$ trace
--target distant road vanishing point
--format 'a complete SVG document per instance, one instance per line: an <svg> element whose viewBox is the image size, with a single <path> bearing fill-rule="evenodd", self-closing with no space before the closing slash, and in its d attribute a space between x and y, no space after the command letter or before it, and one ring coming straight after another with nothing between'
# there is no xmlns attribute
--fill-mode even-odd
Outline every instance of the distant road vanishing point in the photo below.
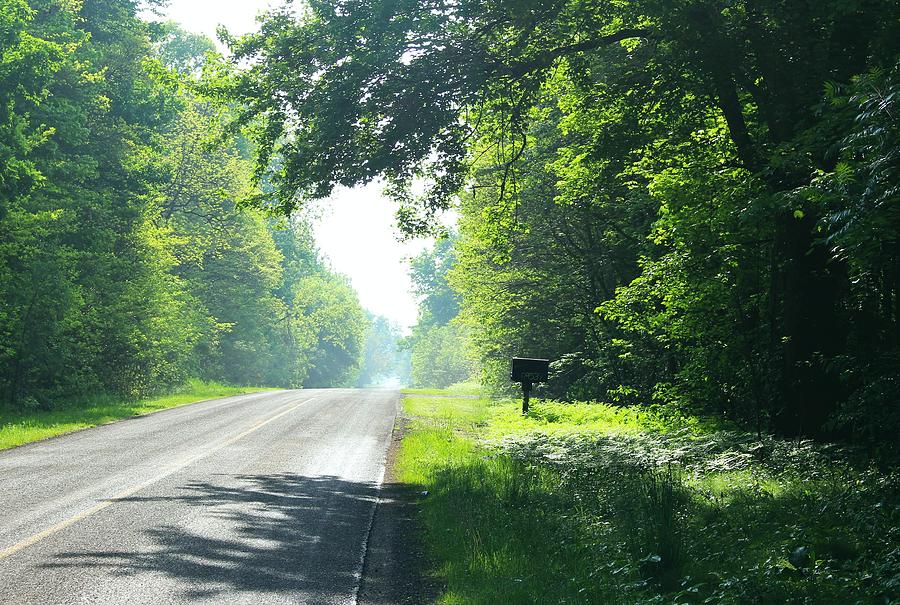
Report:
<svg viewBox="0 0 900 605"><path fill-rule="evenodd" d="M397 391L332 389L265 392L198 403L67 435L0 453L0 604L149 603L305 604L312 605L354 604L360 587L367 539L375 510L398 401Z"/></svg>

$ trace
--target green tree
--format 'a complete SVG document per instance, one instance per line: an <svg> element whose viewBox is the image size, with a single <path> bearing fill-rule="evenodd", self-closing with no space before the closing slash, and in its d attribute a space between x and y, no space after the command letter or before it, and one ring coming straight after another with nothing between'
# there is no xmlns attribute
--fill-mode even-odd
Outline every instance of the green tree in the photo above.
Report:
<svg viewBox="0 0 900 605"><path fill-rule="evenodd" d="M339 275L327 273L322 273L300 279L296 287L294 309L300 331L313 335L315 344L310 352L309 371L305 386L316 387L329 387L350 386L355 383L361 370L362 354L368 326L368 319L347 279Z"/></svg>
<svg viewBox="0 0 900 605"><path fill-rule="evenodd" d="M468 339L466 331L459 323L453 322L448 324L432 326L417 336L413 345L411 358L412 370L411 378L413 387L422 388L444 388L453 384L467 380L473 376L475 369L466 349Z"/></svg>
<svg viewBox="0 0 900 605"><path fill-rule="evenodd" d="M400 348L401 340L401 332L399 327L383 316L373 316L369 315L369 330L366 336L362 367L360 374L357 380L357 386L364 387L375 387L394 382L401 384L407 384L409 371L406 367L408 359Z"/></svg>
<svg viewBox="0 0 900 605"><path fill-rule="evenodd" d="M336 344L323 338L299 309L307 302L297 294L305 280L320 279L327 292L309 293L326 307L333 301L350 314L352 334L361 333L346 285L323 266L304 222L296 217L282 225L248 204L266 197L252 181L252 142L225 127L233 110L201 92L201 76L214 82L227 70L209 41L167 24L149 24L138 18L132 0L1 0L0 5L0 349L0 401L17 406L44 405L99 392L131 397L172 388L192 376L233 382L301 386L313 364L332 360L334 347L349 358L333 364L338 374L362 356L351 336Z"/></svg>
<svg viewBox="0 0 900 605"><path fill-rule="evenodd" d="M44 125L32 131L24 121L4 130L4 144L29 139L24 163L8 163L18 174L3 181L18 184L15 194L5 199L2 230L9 235L4 247L4 322L5 346L0 379L7 401L44 400L53 394L102 389L130 395L183 380L182 362L194 335L185 325L187 303L177 279L168 274L173 258L165 253L165 234L156 229L146 211L154 185L150 169L157 129L178 113L171 78L155 63L147 60L150 41L130 2L76 3L33 1L24 10L2 13L24 15L10 32L22 45L16 53L27 59L22 76L36 79L14 90L6 105L13 123L26 114L28 124Z"/></svg>
<svg viewBox="0 0 900 605"><path fill-rule="evenodd" d="M457 262L456 236L452 234L438 239L430 249L426 249L410 261L410 276L413 286L413 294L419 298L418 322L404 344L410 350L411 378L413 386L440 388L471 378L475 372L475 365L468 349L470 337L469 332L458 319L460 295L449 286L448 277Z"/></svg>
<svg viewBox="0 0 900 605"><path fill-rule="evenodd" d="M800 9L777 2L638 1L603 5L582 1L429 3L316 0L299 17L286 10L271 13L259 33L232 42L236 60L253 64L230 83L229 93L243 104L241 123L260 120L257 172L272 177L285 210L341 186L385 177L401 203L400 220L409 231L425 230L458 193L464 199L460 265L479 274L455 278L478 349L500 376L500 358L529 345L527 333L535 331L576 375L559 368L558 391L698 407L790 433L824 434L848 394L845 377L892 358L896 291L892 277L868 280L856 289L846 254L834 254L830 226L860 217L851 196L831 197L837 208L818 203L811 187L824 174L848 175L848 136L861 142L854 152L893 160L870 148L886 130L856 126L884 118L875 101L859 113L823 103L823 89L848 87L860 73L889 73L898 58L897 3L828 1ZM849 321L861 303L877 299L877 339ZM897 254L887 233L893 222L870 224L888 244L877 266L892 276ZM408 186L414 179L426 183L424 196L412 196ZM868 338L875 350L861 351L850 344ZM892 200L893 189L879 184L874 190ZM877 167L875 183L894 174ZM872 98L891 104L882 87ZM551 246L545 258L537 252L539 245Z"/></svg>
<svg viewBox="0 0 900 605"><path fill-rule="evenodd" d="M163 64L183 75L197 75L201 73L208 56L216 53L215 43L205 35L189 32L180 27L176 22L169 21L159 24L155 24L153 35L157 55Z"/></svg>
<svg viewBox="0 0 900 605"><path fill-rule="evenodd" d="M456 261L455 244L456 236L448 236L437 239L432 249L424 251L417 256L411 259L409 274L413 287L412 293L420 299L418 325L423 328L433 325L444 325L459 314L459 295L450 286L447 280L448 273Z"/></svg>

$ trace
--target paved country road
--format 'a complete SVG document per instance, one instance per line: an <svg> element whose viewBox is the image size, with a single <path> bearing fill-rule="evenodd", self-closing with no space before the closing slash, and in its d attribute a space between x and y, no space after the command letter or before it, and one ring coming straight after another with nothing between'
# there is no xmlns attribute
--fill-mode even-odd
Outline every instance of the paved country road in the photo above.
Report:
<svg viewBox="0 0 900 605"><path fill-rule="evenodd" d="M362 574L364 554L399 397L394 391L341 389L284 391L246 395L195 404L84 431L0 453L0 604L54 603L256 603L355 604Z"/></svg>

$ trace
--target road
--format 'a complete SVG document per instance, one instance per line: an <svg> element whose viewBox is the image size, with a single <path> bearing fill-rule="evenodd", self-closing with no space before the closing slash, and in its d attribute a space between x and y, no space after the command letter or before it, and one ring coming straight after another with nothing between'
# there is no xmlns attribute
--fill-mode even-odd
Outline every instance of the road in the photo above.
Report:
<svg viewBox="0 0 900 605"><path fill-rule="evenodd" d="M340 389L266 392L204 402L98 427L0 453L0 604L257 603L353 604L357 600L365 550L397 406L396 391Z"/></svg>

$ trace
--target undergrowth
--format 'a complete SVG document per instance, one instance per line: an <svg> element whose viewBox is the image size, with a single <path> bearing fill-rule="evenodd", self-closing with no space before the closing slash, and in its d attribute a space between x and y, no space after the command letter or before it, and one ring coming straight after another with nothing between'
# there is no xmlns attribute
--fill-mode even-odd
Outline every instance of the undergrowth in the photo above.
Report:
<svg viewBox="0 0 900 605"><path fill-rule="evenodd" d="M900 542L897 473L853 461L852 453L833 446L756 436L717 424L595 404L535 403L527 418L517 413L518 402L410 396L403 401L412 428L403 441L398 467L400 479L422 487L421 514L438 573L447 583L441 603L466 604L487 603L734 603L887 604L900 602Z"/></svg>

